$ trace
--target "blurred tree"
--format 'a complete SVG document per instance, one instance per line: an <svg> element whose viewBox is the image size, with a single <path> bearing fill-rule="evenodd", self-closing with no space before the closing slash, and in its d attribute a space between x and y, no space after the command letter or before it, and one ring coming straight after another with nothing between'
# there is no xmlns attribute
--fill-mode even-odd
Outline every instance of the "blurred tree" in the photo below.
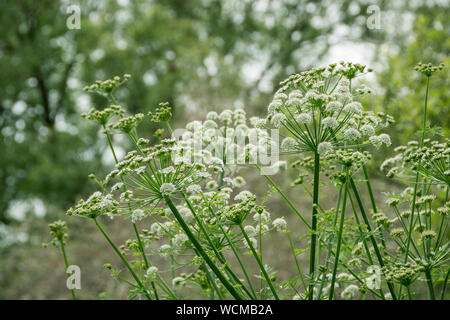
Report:
<svg viewBox="0 0 450 320"><path fill-rule="evenodd" d="M315 58L320 58L327 50L336 28L343 24L364 30L364 14L367 4L359 5L355 8L351 1L343 1L338 5L331 1L221 1L217 0L199 1L166 0L156 1L78 1L81 11L81 29L68 29L66 23L68 6L74 4L69 0L53 1L20 0L0 3L0 20L3 33L0 39L0 69L9 76L0 78L0 128L2 136L0 147L8 153L0 159L0 221L5 223L9 220L7 212L12 201L38 197L47 205L65 209L78 195L89 191L85 178L87 174L100 166L103 149L96 140L96 131L79 120L79 113L89 107L91 97L81 94L80 89L87 83L125 73L133 74L132 82L120 92L119 100L132 112L150 110L161 101L168 101L175 106L176 114L179 105L187 105L191 109L217 108L236 103L255 106L266 101L276 85L286 74L295 72L311 63L302 61L307 51L313 50ZM92 97L92 105L102 108L107 102L100 97ZM356 37L367 36L362 30Z"/></svg>
<svg viewBox="0 0 450 320"><path fill-rule="evenodd" d="M60 10L61 2L47 0L38 2L25 0L14 2L1 2L0 9L2 35L0 39L0 67L4 76L0 78L0 128L1 132L0 147L4 151L0 161L0 222L7 223L10 219L6 212L12 201L37 197L56 207L65 207L86 187L86 181L83 177L98 166L95 160L100 152L91 147L92 155L83 157L83 153L87 152L87 146L95 146L92 134L76 135L84 127L74 128L71 119L76 111L73 107L74 98L69 87L69 80L76 62L72 46L73 37L65 25L65 16Z"/></svg>

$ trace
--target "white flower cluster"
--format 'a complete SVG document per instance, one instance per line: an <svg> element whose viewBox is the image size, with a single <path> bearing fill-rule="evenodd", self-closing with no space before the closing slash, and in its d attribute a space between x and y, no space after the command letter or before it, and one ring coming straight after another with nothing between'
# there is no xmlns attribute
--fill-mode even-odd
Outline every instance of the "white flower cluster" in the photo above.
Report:
<svg viewBox="0 0 450 320"><path fill-rule="evenodd" d="M331 65L325 68L316 69L291 77L282 83L282 87L277 91L268 107L268 113L267 120L276 128L284 128L290 135L283 140L281 150L286 153L299 152L317 152L322 155L344 146L358 146L369 142L378 148L382 145L390 146L390 137L386 134L376 135L376 132L393 122L392 118L382 113L375 113L368 111L364 111L360 102L354 98L369 91L367 90L351 90L350 81L357 73L363 72L365 66L345 64L339 66Z"/></svg>
<svg viewBox="0 0 450 320"><path fill-rule="evenodd" d="M283 218L278 218L274 220L273 223L272 223L275 229L280 232L284 232L287 231L287 223L285 219Z"/></svg>
<svg viewBox="0 0 450 320"><path fill-rule="evenodd" d="M435 183L450 186L450 138L443 141L436 141L425 138L421 146L418 141L409 141L406 146L399 146L393 150L398 153L394 157L386 159L380 167L382 171L386 170L388 177L392 178L395 176L402 178L408 178L412 173L417 172L431 180Z"/></svg>
<svg viewBox="0 0 450 320"><path fill-rule="evenodd" d="M158 269L156 266L152 266L148 268L145 275L146 279L151 280L153 280L156 276L159 270Z"/></svg>
<svg viewBox="0 0 450 320"><path fill-rule="evenodd" d="M219 172L224 170L228 172L236 170L233 168L239 164L249 163L253 164L257 162L259 153L269 154L272 147L277 147L276 143L271 140L267 131L260 128L262 119L254 118L251 119L252 126L248 126L245 111L242 109L237 109L233 111L228 109L219 114L213 111L207 114L207 120L203 122L197 121L193 121L187 124L184 130L176 132L179 138L179 148L176 154L192 162L201 163Z"/></svg>

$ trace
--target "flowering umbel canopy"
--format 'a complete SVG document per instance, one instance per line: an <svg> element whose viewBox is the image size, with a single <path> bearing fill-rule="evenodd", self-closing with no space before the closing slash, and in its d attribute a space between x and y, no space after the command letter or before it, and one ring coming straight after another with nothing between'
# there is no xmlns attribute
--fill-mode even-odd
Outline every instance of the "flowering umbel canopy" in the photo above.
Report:
<svg viewBox="0 0 450 320"><path fill-rule="evenodd" d="M393 118L383 113L376 113L369 111L364 111L361 103L355 99L372 91L368 87L362 86L356 89L352 88L352 79L371 70L362 65L342 62L338 64L332 64L326 67L313 69L290 77L283 82L268 107L268 115L267 120L276 128L283 128L287 135L282 144L282 152L287 153L316 152L323 156L336 149L354 147L360 147L366 144L371 144L378 148L383 144L389 146L392 142L387 134L376 135L376 132L393 122Z"/></svg>

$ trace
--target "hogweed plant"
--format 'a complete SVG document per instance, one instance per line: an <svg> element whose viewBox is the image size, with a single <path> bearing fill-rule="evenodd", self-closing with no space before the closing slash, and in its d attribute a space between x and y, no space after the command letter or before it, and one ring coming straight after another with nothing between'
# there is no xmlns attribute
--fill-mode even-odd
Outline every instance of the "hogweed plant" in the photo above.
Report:
<svg viewBox="0 0 450 320"><path fill-rule="evenodd" d="M192 121L183 128L173 130L170 124L172 113L168 103L161 103L154 111L147 114L128 115L115 97L115 92L129 79L129 75L95 83L85 90L108 98L109 106L101 110L93 109L82 116L99 124L115 161L114 169L104 177L90 176L100 189L67 211L67 215L82 217L92 221L124 265L126 272L106 262L105 267L118 280L129 286L130 299L186 299L185 291L211 299L395 299L414 298L424 281L431 299L445 298L449 273L448 215L450 209L449 190L449 140L433 141L426 138L428 91L431 75L444 67L419 64L417 68L427 79L421 140L395 149L398 154L383 163L382 170L389 170L388 177L397 177L408 186L401 194L386 193L392 214L383 213L378 208L367 167L373 152L391 145L390 137L382 131L395 121L389 115L364 109L360 97L371 93L371 89L359 83L358 79L371 70L362 65L343 62L293 75L283 81L268 107L267 118L248 117L243 109L207 112L206 119ZM283 234L291 253L296 273L283 282L264 254L264 239L274 231ZM311 199L311 214L301 211L271 177L286 166L288 161L299 175L291 184L296 193L299 186ZM278 193L307 230L299 235L278 212L269 212L271 193ZM103 226L102 219L128 221L135 237L118 246ZM269 182L266 194L260 198L246 188L245 174L259 173ZM66 239L65 224L58 222L50 226L54 243L61 247L67 264L64 248ZM126 135L133 147L122 159L118 158L113 141L117 134ZM138 127L147 122L163 125L155 132L156 144L138 135ZM325 209L319 198L321 188L328 184L336 194L336 205ZM369 205L363 201L362 192L369 194ZM167 264L154 265L162 257ZM297 246L308 241L306 248Z"/></svg>

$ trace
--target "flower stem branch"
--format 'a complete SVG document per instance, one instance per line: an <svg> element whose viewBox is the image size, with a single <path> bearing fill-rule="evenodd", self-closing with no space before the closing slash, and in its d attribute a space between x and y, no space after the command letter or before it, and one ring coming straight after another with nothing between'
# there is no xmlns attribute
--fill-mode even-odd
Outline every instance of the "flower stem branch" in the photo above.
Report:
<svg viewBox="0 0 450 320"><path fill-rule="evenodd" d="M379 249L375 238L372 233L372 229L360 197L355 183L353 179L354 178L350 178L351 189L352 189L359 207L362 216L365 224L369 233L369 237L370 239L379 263L382 268L384 266L384 262ZM396 296L394 288L394 285L389 281L388 280L387 284L393 300L396 300Z"/></svg>
<svg viewBox="0 0 450 320"><path fill-rule="evenodd" d="M244 299L244 298L223 274L218 268L195 237L189 227L184 221L181 215L176 207L170 197L166 196L165 195L164 199L166 203L174 215L181 227L188 237L194 246L196 250L201 256L211 269L216 275L225 287L234 298L240 300Z"/></svg>
<svg viewBox="0 0 450 320"><path fill-rule="evenodd" d="M339 262L340 252L342 241L342 237L345 217L348 188L349 173L349 169L347 167L346 171L346 175L344 187L343 203L341 213L338 233L337 246L335 256L334 266L332 275L330 291L329 296L329 300L333 299L336 276Z"/></svg>
<svg viewBox="0 0 450 320"><path fill-rule="evenodd" d="M312 216L312 223L311 228L312 236L311 234L310 257L310 273L309 296L308 294L309 300L313 300L313 294L315 271L316 248L317 230L318 199L319 195L319 188L320 160L320 156L316 150L314 158L314 182L313 193Z"/></svg>
<svg viewBox="0 0 450 320"><path fill-rule="evenodd" d="M270 278L265 269L260 258L247 234L243 227L241 222L239 226L244 237L250 249L258 264L265 279L268 284L271 291L273 295L276 300L279 300L279 298Z"/></svg>
<svg viewBox="0 0 450 320"><path fill-rule="evenodd" d="M60 245L64 260L66 269L67 270L69 266L69 264L65 249L65 245L64 245L63 241L59 241ZM71 293L72 297L73 300L77 300L74 290L75 289L71 289Z"/></svg>
<svg viewBox="0 0 450 320"><path fill-rule="evenodd" d="M96 218L93 219L97 227L106 239L116 253L123 262L140 288L143 290L145 296L150 300L152 299L149 293L143 284L130 265L126 259L111 239L98 222Z"/></svg>

